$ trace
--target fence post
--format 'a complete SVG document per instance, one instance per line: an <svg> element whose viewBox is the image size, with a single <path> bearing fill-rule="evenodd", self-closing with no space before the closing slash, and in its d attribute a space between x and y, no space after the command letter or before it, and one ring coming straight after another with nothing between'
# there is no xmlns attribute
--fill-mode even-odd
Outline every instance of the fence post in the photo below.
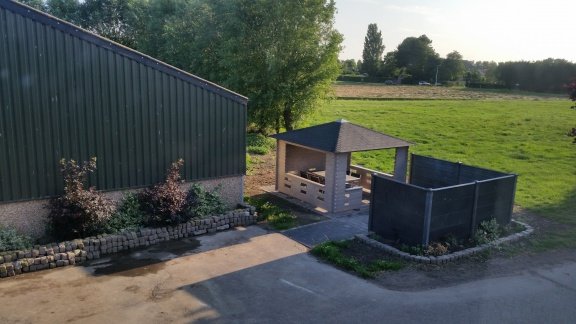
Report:
<svg viewBox="0 0 576 324"><path fill-rule="evenodd" d="M414 165L414 153L410 153L410 169L408 177L407 183L412 184L412 180Z"/></svg>
<svg viewBox="0 0 576 324"><path fill-rule="evenodd" d="M372 172L370 198L369 211L368 232L373 231L373 227L374 215L373 216L374 211L375 197L374 192L375 194L374 188L375 190L375 184L377 180L377 174Z"/></svg>
<svg viewBox="0 0 576 324"><path fill-rule="evenodd" d="M513 212L515 196L517 183L517 175L514 174L513 176L514 182L512 192L511 202L509 214L510 215L510 219L508 219L508 223L509 221L510 223Z"/></svg>
<svg viewBox="0 0 576 324"><path fill-rule="evenodd" d="M429 244L430 235L431 217L432 211L433 191L431 190L427 190L426 195L425 207L424 216L424 220L423 235L422 244L424 248L427 248Z"/></svg>
<svg viewBox="0 0 576 324"><path fill-rule="evenodd" d="M474 190L474 198L472 211L471 216L470 233L470 237L474 236L476 232L476 227L475 225L477 216L477 212L479 193L479 182L475 180L474 185L475 185Z"/></svg>
<svg viewBox="0 0 576 324"><path fill-rule="evenodd" d="M460 184L461 182L461 170L462 162L460 161L458 162L457 179L457 184Z"/></svg>

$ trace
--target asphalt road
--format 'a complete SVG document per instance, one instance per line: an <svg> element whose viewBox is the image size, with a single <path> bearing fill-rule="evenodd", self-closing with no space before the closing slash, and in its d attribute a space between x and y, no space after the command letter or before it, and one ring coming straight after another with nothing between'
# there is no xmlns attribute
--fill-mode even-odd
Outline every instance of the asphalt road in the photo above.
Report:
<svg viewBox="0 0 576 324"><path fill-rule="evenodd" d="M389 290L344 272L318 261L307 253L307 248L281 234L267 232L256 226L230 231L135 252L111 259L103 258L92 264L24 275L0 280L0 323L62 323L67 322L98 323L204 323L458 323L574 323L576 316L576 263L571 261L550 266L528 269L512 276L481 279L445 288L406 292Z"/></svg>

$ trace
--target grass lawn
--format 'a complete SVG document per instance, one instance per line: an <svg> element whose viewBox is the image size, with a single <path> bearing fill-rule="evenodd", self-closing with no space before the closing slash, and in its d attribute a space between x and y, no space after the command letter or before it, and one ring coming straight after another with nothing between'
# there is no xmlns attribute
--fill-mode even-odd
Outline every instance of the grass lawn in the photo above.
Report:
<svg viewBox="0 0 576 324"><path fill-rule="evenodd" d="M379 272L386 271L394 271L399 270L404 267L404 263L399 260L380 251L372 251L372 253L366 253L367 250L373 250L362 243L355 240L349 240L345 241L328 241L314 247L311 251L312 254L345 270L355 273L364 278L375 278Z"/></svg>
<svg viewBox="0 0 576 324"><path fill-rule="evenodd" d="M548 238L542 246L576 246L576 158L576 146L566 134L569 129L576 126L576 111L569 109L571 102L556 100L454 100L382 101L360 100L333 100L320 113L308 119L307 124L312 125L342 118L361 125L414 142L411 152L517 174L519 175L516 197L516 204L552 220L565 225L565 229ZM353 155L354 162L368 167L386 171L392 170L393 150L361 152Z"/></svg>

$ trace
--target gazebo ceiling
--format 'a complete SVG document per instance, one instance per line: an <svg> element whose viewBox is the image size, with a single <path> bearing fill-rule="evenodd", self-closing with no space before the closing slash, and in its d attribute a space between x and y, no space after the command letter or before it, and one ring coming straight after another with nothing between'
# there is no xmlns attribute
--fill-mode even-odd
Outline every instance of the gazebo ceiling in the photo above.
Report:
<svg viewBox="0 0 576 324"><path fill-rule="evenodd" d="M273 135L271 137L288 142L323 151L335 153L342 153L404 147L411 146L410 142L391 136L357 125L351 123L342 119L337 121L314 126Z"/></svg>

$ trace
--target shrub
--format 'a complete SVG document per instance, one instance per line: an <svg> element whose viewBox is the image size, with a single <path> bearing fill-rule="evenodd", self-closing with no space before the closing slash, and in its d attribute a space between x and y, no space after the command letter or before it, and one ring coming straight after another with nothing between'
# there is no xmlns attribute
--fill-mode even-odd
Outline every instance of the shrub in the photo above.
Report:
<svg viewBox="0 0 576 324"><path fill-rule="evenodd" d="M410 246L405 244L401 244L399 247L399 250L403 252L410 253L408 254L422 256L426 253L425 252L422 246L419 245L415 246Z"/></svg>
<svg viewBox="0 0 576 324"><path fill-rule="evenodd" d="M481 223L474 236L473 239L474 242L479 245L488 243L495 240L499 238L501 229L499 225L495 219L490 220L481 222Z"/></svg>
<svg viewBox="0 0 576 324"><path fill-rule="evenodd" d="M64 195L51 200L48 207L50 209L49 218L49 230L52 235L59 239L65 240L89 236L97 234L101 232L104 221L108 219L114 211L114 204L99 193L92 187L85 189L84 184L86 180L87 174L96 170L96 159L94 156L90 161L79 164L74 160L68 160L62 159L60 162L60 169L64 178Z"/></svg>
<svg viewBox="0 0 576 324"><path fill-rule="evenodd" d="M448 253L448 244L446 244L439 242L434 242L430 244L429 245L425 252L426 255L431 256L440 256L444 255Z"/></svg>
<svg viewBox="0 0 576 324"><path fill-rule="evenodd" d="M137 229L145 222L144 214L137 194L131 193L127 193L123 198L116 211L106 222L105 228L107 233L116 233L125 229Z"/></svg>
<svg viewBox="0 0 576 324"><path fill-rule="evenodd" d="M268 153L269 151L270 150L266 147L258 146L248 146L247 148L247 152L251 154L264 155Z"/></svg>
<svg viewBox="0 0 576 324"><path fill-rule="evenodd" d="M273 149L274 149L276 144L274 139L265 136L259 133L249 133L247 136L247 152L253 154L264 155L268 153Z"/></svg>
<svg viewBox="0 0 576 324"><path fill-rule="evenodd" d="M571 137L575 137L573 141L573 143L575 143L576 145L576 128L573 128L566 134Z"/></svg>
<svg viewBox="0 0 576 324"><path fill-rule="evenodd" d="M0 226L0 252L17 250L21 250L29 248L32 246L32 239L25 235L19 233L14 229Z"/></svg>
<svg viewBox="0 0 576 324"><path fill-rule="evenodd" d="M170 225L182 222L183 213L186 201L186 192L180 189L181 178L180 173L180 169L185 161L180 159L172 163L167 173L165 181L147 188L139 194L139 198L143 211L147 214L146 225L155 226Z"/></svg>
<svg viewBox="0 0 576 324"><path fill-rule="evenodd" d="M387 81L393 79L389 77L377 77L373 76L355 75L341 75L337 77L337 81L352 82L356 82L377 83L384 83Z"/></svg>
<svg viewBox="0 0 576 324"><path fill-rule="evenodd" d="M201 218L207 216L221 214L225 212L227 208L225 203L219 195L220 186L210 192L206 190L198 184L193 184L189 190L186 199L186 213L189 219L196 217Z"/></svg>

